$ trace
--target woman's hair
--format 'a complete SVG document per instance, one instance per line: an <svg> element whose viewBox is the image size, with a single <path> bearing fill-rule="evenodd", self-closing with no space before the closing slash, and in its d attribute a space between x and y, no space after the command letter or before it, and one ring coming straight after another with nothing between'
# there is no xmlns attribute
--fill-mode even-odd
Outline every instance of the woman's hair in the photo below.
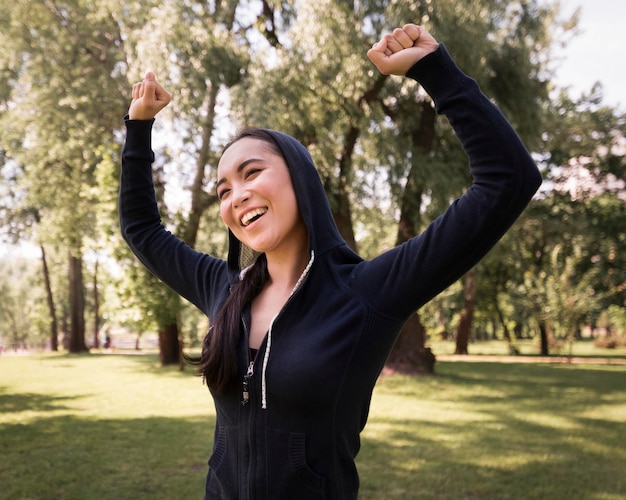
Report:
<svg viewBox="0 0 626 500"><path fill-rule="evenodd" d="M229 296L215 317L203 341L201 357L185 356L189 362L198 366L198 373L204 377L208 386L214 391L220 393L237 379L237 347L244 308L260 293L268 279L267 261L265 255L261 254L253 265L243 273L241 280L233 287ZM265 142L276 154L283 156L279 146L268 132L262 129L254 128L246 128L227 144L224 151L240 139L247 138L253 138Z"/></svg>
<svg viewBox="0 0 626 500"><path fill-rule="evenodd" d="M265 142L275 154L285 158L277 143L269 131L261 128L247 127L240 130L236 136L229 142L225 145L223 152L240 140L246 138L253 138Z"/></svg>

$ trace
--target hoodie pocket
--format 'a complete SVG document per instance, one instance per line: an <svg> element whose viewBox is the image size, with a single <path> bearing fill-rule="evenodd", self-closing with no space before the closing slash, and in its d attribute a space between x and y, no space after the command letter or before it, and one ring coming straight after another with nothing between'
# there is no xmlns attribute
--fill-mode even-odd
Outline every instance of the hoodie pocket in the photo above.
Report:
<svg viewBox="0 0 626 500"><path fill-rule="evenodd" d="M268 429L267 434L268 443L269 489L270 498L283 499L297 498L301 500L320 500L325 498L325 478L319 475L309 467L306 458L306 438L305 434Z"/></svg>
<svg viewBox="0 0 626 500"><path fill-rule="evenodd" d="M234 442L233 437L234 430L230 428L220 428L217 434L213 453L208 462L209 468L206 483L206 488L205 499L225 499L236 498L237 494L237 486L236 449L227 450L229 449L228 441L231 447ZM229 454L231 463L229 466Z"/></svg>

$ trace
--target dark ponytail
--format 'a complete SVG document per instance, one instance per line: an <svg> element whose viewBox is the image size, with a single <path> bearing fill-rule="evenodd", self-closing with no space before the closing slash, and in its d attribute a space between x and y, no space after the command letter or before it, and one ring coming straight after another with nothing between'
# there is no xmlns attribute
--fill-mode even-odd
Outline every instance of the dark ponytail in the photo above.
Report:
<svg viewBox="0 0 626 500"><path fill-rule="evenodd" d="M198 366L198 373L204 377L208 387L218 393L222 392L237 379L237 350L243 310L260 292L268 279L267 262L265 255L261 254L251 268L247 270L241 281L235 285L231 293L217 314L203 341L202 352L199 358L187 357L188 361Z"/></svg>

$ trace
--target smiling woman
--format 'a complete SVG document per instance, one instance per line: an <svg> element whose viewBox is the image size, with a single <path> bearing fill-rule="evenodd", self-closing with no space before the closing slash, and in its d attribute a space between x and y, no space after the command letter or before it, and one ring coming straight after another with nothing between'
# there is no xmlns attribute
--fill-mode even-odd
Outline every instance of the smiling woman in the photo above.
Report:
<svg viewBox="0 0 626 500"><path fill-rule="evenodd" d="M124 149L119 209L123 236L137 256L153 273L207 314L211 325L197 363L213 395L217 416L214 444L206 482L205 499L357 499L359 483L355 460L360 448L360 434L367 420L372 390L405 319L476 264L514 222L537 189L542 179L528 152L502 114L480 90L475 81L461 72L445 49L424 29L410 23L381 38L366 54L382 74L404 75L420 82L432 98L436 111L448 117L469 158L474 185L422 234L373 259L365 261L349 247L338 232L322 183L307 149L294 138L274 130L247 129L230 143L218 164L218 193L221 217L229 228L228 260L194 251L162 227L152 185L150 137L153 118L169 101L169 96L151 74L134 86Z"/></svg>
<svg viewBox="0 0 626 500"><path fill-rule="evenodd" d="M265 253L272 276L278 279L285 275L285 287L292 289L308 260L307 230L301 217L288 167L283 156L271 135L261 130L250 129L243 132L226 147L218 166L218 183L217 192L220 203L220 215L230 230L240 242L258 253ZM290 277L283 272L278 275L271 272L275 262L279 263L277 270L291 267Z"/></svg>
<svg viewBox="0 0 626 500"><path fill-rule="evenodd" d="M255 282L254 286L244 286L224 308L224 314L236 321L242 317L244 305L251 303L251 313L248 346L257 352L275 317L294 291L309 261L307 231L298 206L289 169L278 145L271 133L260 129L246 129L227 145L218 166L218 180L217 191L220 202L220 215L239 244L263 256L263 272L259 274L249 273L241 282ZM237 364L234 349L229 350L230 362L225 363L224 358L216 358L210 353L221 352L225 336L230 335L230 328L226 331L217 326L206 339L200 364L203 375L209 380L215 380L214 372L220 373L224 364Z"/></svg>

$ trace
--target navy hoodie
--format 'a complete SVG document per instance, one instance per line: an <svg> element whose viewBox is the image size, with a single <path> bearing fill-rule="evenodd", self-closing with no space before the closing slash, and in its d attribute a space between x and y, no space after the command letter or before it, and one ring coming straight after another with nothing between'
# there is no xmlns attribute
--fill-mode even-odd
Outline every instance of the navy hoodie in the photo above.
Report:
<svg viewBox="0 0 626 500"><path fill-rule="evenodd" d="M518 217L541 183L541 177L531 157L505 118L479 89L475 81L461 72L442 46L415 64L406 75L418 81L433 99L437 112L447 116L468 155L474 184L421 234L373 259L364 261L347 246L336 228L322 184L306 148L286 134L270 131L287 162L303 219L308 230L311 259L301 282L273 323L252 366L247 341L249 308L242 319L238 355L240 381L224 394L214 396L217 415L213 452L209 461L205 499L356 499L359 482L354 460L360 448L360 433L366 424L372 390L403 323L414 312L476 264ZM231 233L227 261L193 250L161 226L152 180L151 121L127 121L119 205L122 234L135 254L157 277L213 319L251 257ZM242 406L242 383L250 369L249 403Z"/></svg>

